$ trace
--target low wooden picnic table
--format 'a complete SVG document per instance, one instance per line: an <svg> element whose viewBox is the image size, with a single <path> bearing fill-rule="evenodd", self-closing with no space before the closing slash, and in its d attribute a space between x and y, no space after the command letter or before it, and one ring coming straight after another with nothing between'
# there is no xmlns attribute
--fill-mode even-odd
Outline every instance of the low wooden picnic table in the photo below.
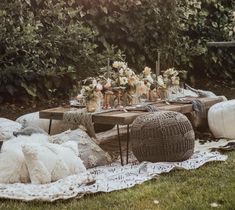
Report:
<svg viewBox="0 0 235 210"><path fill-rule="evenodd" d="M130 126L133 122L138 116L146 114L148 112L141 110L130 109L129 110L127 106L124 110L114 110L105 112L97 113L92 114L92 121L95 123L104 124L108 124L117 125L117 128L121 163L123 165L122 151L121 146L120 134L119 125L127 125L127 157L126 162L128 163L129 142L130 134ZM45 119L50 119L49 128L49 134L51 129L52 120L63 120L64 113L71 111L79 110L79 108L69 107L58 107L54 108L43 110L39 112L39 117ZM179 112L185 114L193 112L193 107L191 103L184 104L182 103L172 103L168 104L164 102L159 101L150 104L154 106L160 111L162 110L165 111L174 111ZM222 101L223 101L223 97L217 97L215 98L188 98L192 100L196 99L201 101L204 105L207 110L213 105Z"/></svg>

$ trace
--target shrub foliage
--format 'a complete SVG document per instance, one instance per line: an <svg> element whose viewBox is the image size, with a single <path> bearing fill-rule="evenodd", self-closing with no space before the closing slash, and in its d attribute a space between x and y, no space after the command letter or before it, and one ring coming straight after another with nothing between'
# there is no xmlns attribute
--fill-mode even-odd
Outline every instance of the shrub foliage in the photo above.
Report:
<svg viewBox="0 0 235 210"><path fill-rule="evenodd" d="M234 65L235 56L232 49L216 49L207 47L207 41L225 41L233 38L232 28L233 24L231 15L235 5L234 0L132 0L76 0L3 0L0 3L0 95L1 99L13 96L30 97L43 97L55 94L68 95L70 88L80 79L90 75L99 73L99 69L107 63L107 57L113 60L126 58L130 66L140 71L145 65L154 66L158 50L162 55L162 69L174 65L199 72L233 79L235 70Z"/></svg>

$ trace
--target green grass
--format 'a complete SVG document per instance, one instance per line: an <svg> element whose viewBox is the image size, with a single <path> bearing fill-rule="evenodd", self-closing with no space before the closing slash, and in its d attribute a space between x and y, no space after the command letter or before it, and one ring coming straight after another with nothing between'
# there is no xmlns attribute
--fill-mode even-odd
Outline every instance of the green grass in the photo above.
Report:
<svg viewBox="0 0 235 210"><path fill-rule="evenodd" d="M145 210L158 209L182 210L186 209L188 210L221 209L230 210L235 209L235 152L229 152L229 159L225 162L216 162L210 163L196 170L186 171L175 171L168 174L162 175L155 179L130 189L109 193L103 193L94 195L86 196L80 200L72 199L65 201L60 201L53 203L31 202L23 202L8 200L1 200L0 205L0 209L7 210L20 209L25 210L29 210L33 209L38 210L47 210L56 209L60 210L67 209L81 209L88 210L93 209L122 210L131 209L136 210L141 209ZM214 202L220 205L216 208L213 208L209 205ZM159 204L155 204L154 200L159 201Z"/></svg>

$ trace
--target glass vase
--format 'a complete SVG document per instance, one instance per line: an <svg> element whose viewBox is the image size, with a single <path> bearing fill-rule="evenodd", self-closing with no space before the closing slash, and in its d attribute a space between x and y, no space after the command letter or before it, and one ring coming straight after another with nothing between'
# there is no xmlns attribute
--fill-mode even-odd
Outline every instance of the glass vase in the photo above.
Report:
<svg viewBox="0 0 235 210"><path fill-rule="evenodd" d="M87 112L95 112L100 110L100 100L98 99L93 99L86 101L86 106Z"/></svg>

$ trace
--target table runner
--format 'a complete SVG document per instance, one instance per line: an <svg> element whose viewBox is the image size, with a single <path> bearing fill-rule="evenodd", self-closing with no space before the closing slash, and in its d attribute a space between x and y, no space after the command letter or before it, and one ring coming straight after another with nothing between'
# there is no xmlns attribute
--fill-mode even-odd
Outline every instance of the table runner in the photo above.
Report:
<svg viewBox="0 0 235 210"><path fill-rule="evenodd" d="M64 113L63 117L63 121L66 123L70 123L78 125L80 125L84 126L87 130L88 135L91 137L96 138L95 130L94 128L94 124L92 120L92 116L95 114L108 112L117 110L119 109L112 109L104 110L102 109L98 111L94 112L88 112L87 113L86 108L82 108L84 109L79 109L75 111L69 111Z"/></svg>

